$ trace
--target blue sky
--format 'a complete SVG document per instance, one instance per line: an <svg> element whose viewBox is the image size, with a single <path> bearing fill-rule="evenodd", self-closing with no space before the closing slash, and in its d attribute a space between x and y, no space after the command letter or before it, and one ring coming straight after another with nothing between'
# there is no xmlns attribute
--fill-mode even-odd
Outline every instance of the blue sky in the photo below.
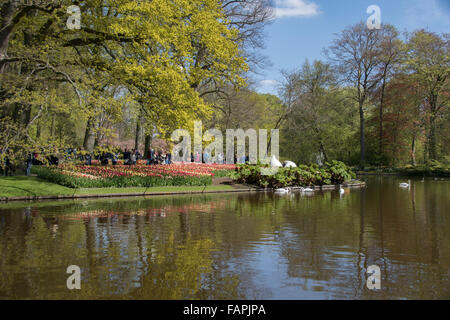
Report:
<svg viewBox="0 0 450 320"><path fill-rule="evenodd" d="M277 17L274 22L266 28L266 48L262 53L270 59L272 66L265 68L264 74L255 77L257 92L277 94L277 86L281 79L280 69L292 70L300 67L307 57L310 61L317 59L323 59L323 49L329 46L336 33L348 26L356 23L362 20L366 21L370 15L365 12L370 5L378 5L381 10L381 19L383 23L389 23L394 25L401 31L411 31L422 28L439 33L450 33L450 0L273 0Z"/></svg>

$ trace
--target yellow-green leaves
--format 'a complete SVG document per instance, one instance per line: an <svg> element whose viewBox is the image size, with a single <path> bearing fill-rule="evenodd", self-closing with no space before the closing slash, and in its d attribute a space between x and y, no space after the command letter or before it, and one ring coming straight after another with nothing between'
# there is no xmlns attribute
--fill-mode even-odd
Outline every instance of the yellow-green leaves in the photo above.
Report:
<svg viewBox="0 0 450 320"><path fill-rule="evenodd" d="M63 141L64 129L57 128L77 127L78 133L89 119L94 131L112 135L109 129L103 126L123 121L124 110L138 109L146 119L145 126L155 128L163 134L178 128L188 126L195 119L208 117L212 111L199 95L199 87L208 81L240 87L246 84L242 75L248 68L239 48L238 31L232 28L224 15L220 2L216 0L87 0L79 3L81 15L81 28L72 30L66 27L67 7L74 3L69 0L61 0L58 5L32 9L15 23L9 42L8 55L13 61L8 63L5 74L0 74L0 104L6 114L11 113L28 140L49 138L50 144L55 138L56 129L60 132L59 142ZM67 140L72 140L71 146L80 145L80 134L71 133ZM75 120L76 124L70 125L70 120Z"/></svg>
<svg viewBox="0 0 450 320"><path fill-rule="evenodd" d="M145 109L148 120L154 122L161 131L173 129L185 125L195 117L207 117L210 111L208 107L199 97L196 89L203 81L212 79L222 83L230 83L236 86L243 86L245 82L241 75L247 68L244 59L240 56L239 47L235 41L237 30L230 28L217 1L205 0L188 1L184 0L169 1L156 0L137 3L133 1L122 1L117 10L118 16L111 24L110 29L117 35L135 38L134 42L124 44L124 58L116 60L113 66L114 72L133 88L137 99Z"/></svg>

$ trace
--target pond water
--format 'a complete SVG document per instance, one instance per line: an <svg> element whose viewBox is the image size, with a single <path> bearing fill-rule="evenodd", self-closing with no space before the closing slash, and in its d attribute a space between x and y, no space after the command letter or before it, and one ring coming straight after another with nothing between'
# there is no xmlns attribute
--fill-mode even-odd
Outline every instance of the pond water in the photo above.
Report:
<svg viewBox="0 0 450 320"><path fill-rule="evenodd" d="M408 180L391 177L366 178L367 188L353 189L341 196L338 191L317 192L311 196L298 193L288 195L264 194L228 194L29 203L9 203L0 205L0 299L376 299L450 299L450 216L449 181L427 179L411 180L411 189L401 189L398 184ZM81 290L68 290L66 268L74 264L81 268ZM370 290L366 287L367 267L378 265L381 272L381 290Z"/></svg>

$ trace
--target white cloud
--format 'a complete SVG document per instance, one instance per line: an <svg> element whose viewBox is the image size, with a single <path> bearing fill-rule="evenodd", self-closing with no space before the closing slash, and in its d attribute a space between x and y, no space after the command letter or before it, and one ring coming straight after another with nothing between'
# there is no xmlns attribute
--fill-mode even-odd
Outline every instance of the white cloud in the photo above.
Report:
<svg viewBox="0 0 450 320"><path fill-rule="evenodd" d="M268 80L261 80L260 83L261 86L266 86L264 87L272 86L276 86L278 83L279 82L275 80L271 80L267 79Z"/></svg>
<svg viewBox="0 0 450 320"><path fill-rule="evenodd" d="M258 82L257 89L256 91L260 93L268 93L276 95L278 90L279 82L276 80L266 79Z"/></svg>
<svg viewBox="0 0 450 320"><path fill-rule="evenodd" d="M275 0L275 12L277 18L290 17L304 17L317 15L320 13L318 5L313 2L306 2L306 0Z"/></svg>

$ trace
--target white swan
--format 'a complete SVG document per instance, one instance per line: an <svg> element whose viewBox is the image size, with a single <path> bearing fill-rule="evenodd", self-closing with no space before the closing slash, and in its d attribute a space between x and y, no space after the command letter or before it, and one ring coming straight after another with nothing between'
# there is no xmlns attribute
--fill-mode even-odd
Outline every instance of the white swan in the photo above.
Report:
<svg viewBox="0 0 450 320"><path fill-rule="evenodd" d="M297 166L294 162L290 161L286 161L283 163L283 167L288 168L296 168Z"/></svg>
<svg viewBox="0 0 450 320"><path fill-rule="evenodd" d="M283 166L279 160L277 159L275 155L272 155L271 159L270 160L270 166L273 168L279 168L283 167Z"/></svg>
<svg viewBox="0 0 450 320"><path fill-rule="evenodd" d="M314 190L310 188L302 188L301 191L304 192L314 192Z"/></svg>
<svg viewBox="0 0 450 320"><path fill-rule="evenodd" d="M400 183L399 187L400 186L402 188L408 188L411 186L407 183Z"/></svg>
<svg viewBox="0 0 450 320"><path fill-rule="evenodd" d="M275 190L275 193L286 194L284 193L289 193L290 190L287 188L279 188Z"/></svg>
<svg viewBox="0 0 450 320"><path fill-rule="evenodd" d="M340 194L344 194L345 192L345 191L340 184L340 191L339 189Z"/></svg>

